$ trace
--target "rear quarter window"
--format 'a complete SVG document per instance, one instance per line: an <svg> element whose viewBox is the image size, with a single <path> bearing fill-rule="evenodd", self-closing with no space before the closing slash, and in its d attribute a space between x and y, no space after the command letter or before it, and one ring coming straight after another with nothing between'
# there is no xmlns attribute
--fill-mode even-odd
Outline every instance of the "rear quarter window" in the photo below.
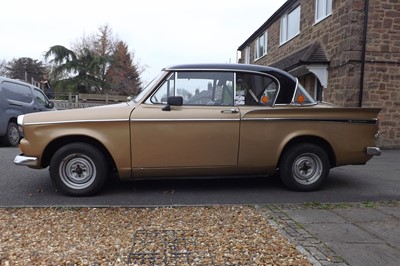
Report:
<svg viewBox="0 0 400 266"><path fill-rule="evenodd" d="M30 87L23 85L10 82L3 82L1 86L2 86L2 90L5 97L7 99L15 101L27 103L31 103L32 101L32 93Z"/></svg>
<svg viewBox="0 0 400 266"><path fill-rule="evenodd" d="M257 105L272 106L274 102L277 93L279 89L279 85L276 79L271 76L267 75L261 75L250 73L244 73L238 72L236 79L236 86L235 105Z"/></svg>

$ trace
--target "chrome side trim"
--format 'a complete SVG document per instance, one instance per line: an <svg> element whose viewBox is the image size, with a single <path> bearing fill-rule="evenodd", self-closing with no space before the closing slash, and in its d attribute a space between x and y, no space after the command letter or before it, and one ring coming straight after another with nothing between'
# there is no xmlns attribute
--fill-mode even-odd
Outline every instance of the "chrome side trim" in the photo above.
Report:
<svg viewBox="0 0 400 266"><path fill-rule="evenodd" d="M27 166L37 166L38 162L37 158L36 157L32 157L26 156L23 154L19 154L21 155L17 155L14 160L14 164L18 165Z"/></svg>
<svg viewBox="0 0 400 266"><path fill-rule="evenodd" d="M375 125L377 123L377 119L362 119L364 120L356 119L329 119L309 118L285 118L281 117L275 118L276 117L272 118L244 118L241 120L246 121L295 121L300 122L298 121L307 122L330 122L343 123L364 124L371 124Z"/></svg>
<svg viewBox="0 0 400 266"><path fill-rule="evenodd" d="M96 122L127 122L130 120L128 119L96 119L94 120L68 120L60 121L42 122L33 122L23 124L26 125L40 125L53 124L72 123L83 123L87 122L91 123Z"/></svg>
<svg viewBox="0 0 400 266"><path fill-rule="evenodd" d="M366 152L368 155L375 156L379 156L381 155L381 151L380 148L376 147L368 147L366 148Z"/></svg>
<svg viewBox="0 0 400 266"><path fill-rule="evenodd" d="M219 119L193 119L187 118L189 119L131 119L131 122L171 122L205 122L210 121L208 122L226 121L240 121L240 118L232 119L227 119L223 118Z"/></svg>
<svg viewBox="0 0 400 266"><path fill-rule="evenodd" d="M314 103L298 104L293 103L285 104L275 104L274 107L285 106L300 106L304 107L317 105L318 103L319 102L314 102Z"/></svg>

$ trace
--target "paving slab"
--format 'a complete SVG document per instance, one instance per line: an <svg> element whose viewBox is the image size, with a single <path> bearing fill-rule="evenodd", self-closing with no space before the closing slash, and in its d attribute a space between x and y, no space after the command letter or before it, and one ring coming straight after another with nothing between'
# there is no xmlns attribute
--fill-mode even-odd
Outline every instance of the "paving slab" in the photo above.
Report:
<svg viewBox="0 0 400 266"><path fill-rule="evenodd" d="M386 202L357 202L341 204L329 204L309 203L294 205L278 205L270 208L284 230L307 251L322 265L358 265L362 266L389 265L400 265L400 201L390 201Z"/></svg>
<svg viewBox="0 0 400 266"><path fill-rule="evenodd" d="M357 243L355 244L364 243L372 243L376 244L381 243L385 243L383 240L353 224L349 223L313 223L313 224L304 225L312 234L317 235L319 239L326 243L336 243L334 242L343 243Z"/></svg>
<svg viewBox="0 0 400 266"><path fill-rule="evenodd" d="M290 217L296 221L300 223L308 224L317 223L345 223L346 221L345 219L328 210L320 209L312 209L304 208L306 209L294 210L285 210L285 213Z"/></svg>
<svg viewBox="0 0 400 266"><path fill-rule="evenodd" d="M398 250L388 246L384 243L351 243L333 242L329 244L332 249L343 258L344 258L349 265L354 266L376 266L380 265L391 266L398 266L400 261L399 260L399 255Z"/></svg>
<svg viewBox="0 0 400 266"><path fill-rule="evenodd" d="M344 209L334 209L329 212L336 214L343 218L348 222L355 223L360 222L381 221L386 221L391 220L395 217L391 216L393 215L387 214L375 208L348 208Z"/></svg>
<svg viewBox="0 0 400 266"><path fill-rule="evenodd" d="M377 209L385 213L393 216L399 219L400 219L400 208L396 207L386 207L378 206Z"/></svg>
<svg viewBox="0 0 400 266"><path fill-rule="evenodd" d="M388 221L383 221L367 222L363 222L357 223L357 225L366 231L384 240L390 246L399 248L400 246L400 220L392 220Z"/></svg>

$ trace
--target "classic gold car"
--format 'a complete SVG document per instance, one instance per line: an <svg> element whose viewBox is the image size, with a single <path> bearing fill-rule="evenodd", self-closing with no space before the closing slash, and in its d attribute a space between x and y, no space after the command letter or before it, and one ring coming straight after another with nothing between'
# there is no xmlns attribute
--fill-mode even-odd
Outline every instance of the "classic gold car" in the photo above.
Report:
<svg viewBox="0 0 400 266"><path fill-rule="evenodd" d="M167 68L133 99L126 102L107 106L23 115L18 117L18 123L24 136L20 144L21 154L15 157L14 163L35 168L49 168L50 176L56 187L65 194L76 196L92 195L102 188L113 170L123 179L135 179L169 177L214 176L267 174L278 171L284 184L293 190L308 191L320 188L332 167L355 164L364 164L375 155L381 155L375 143L378 132L378 114L380 110L376 108L343 108L316 102L299 83L297 79L280 70L268 67L239 64L204 64L200 65L180 65Z"/></svg>

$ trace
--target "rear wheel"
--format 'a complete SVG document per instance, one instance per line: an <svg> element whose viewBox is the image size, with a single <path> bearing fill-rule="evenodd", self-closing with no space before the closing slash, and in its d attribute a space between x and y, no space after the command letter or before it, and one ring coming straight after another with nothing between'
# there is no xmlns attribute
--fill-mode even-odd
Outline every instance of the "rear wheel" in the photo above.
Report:
<svg viewBox="0 0 400 266"><path fill-rule="evenodd" d="M20 135L17 124L14 122L9 122L7 128L6 135L2 137L4 138L2 140L4 145L9 146L17 146L19 143L20 139Z"/></svg>
<svg viewBox="0 0 400 266"><path fill-rule="evenodd" d="M96 193L104 186L109 174L109 168L105 157L99 149L92 145L84 143L72 143L64 146L55 153L50 163L50 175L52 180L55 185L62 193L73 196L89 196Z"/></svg>
<svg viewBox="0 0 400 266"><path fill-rule="evenodd" d="M313 144L298 144L286 150L281 159L279 166L280 177L284 184L290 188L297 191L312 191L320 188L329 173L330 167L330 163L329 158L325 150L318 146Z"/></svg>

